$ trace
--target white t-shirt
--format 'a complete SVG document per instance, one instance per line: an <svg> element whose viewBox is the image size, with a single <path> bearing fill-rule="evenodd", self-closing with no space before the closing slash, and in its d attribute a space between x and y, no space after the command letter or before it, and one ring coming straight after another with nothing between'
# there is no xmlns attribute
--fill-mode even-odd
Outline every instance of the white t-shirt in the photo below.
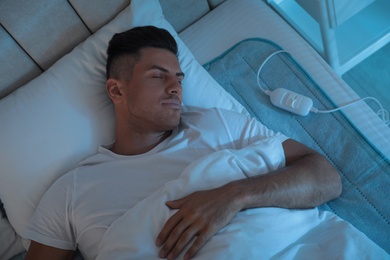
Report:
<svg viewBox="0 0 390 260"><path fill-rule="evenodd" d="M271 131L256 120L234 112L218 109L197 109L182 113L181 123L168 138L147 153L133 156L118 155L101 146L97 154L81 162L78 167L58 179L46 193L43 197L25 233L26 238L54 247L69 250L74 250L78 247L85 259L95 259L100 242L105 232L110 225L138 202L148 196L167 182L178 177L184 169L192 162L206 155L222 149L240 149L255 141L270 137L277 138L281 143L287 139L284 135Z"/></svg>

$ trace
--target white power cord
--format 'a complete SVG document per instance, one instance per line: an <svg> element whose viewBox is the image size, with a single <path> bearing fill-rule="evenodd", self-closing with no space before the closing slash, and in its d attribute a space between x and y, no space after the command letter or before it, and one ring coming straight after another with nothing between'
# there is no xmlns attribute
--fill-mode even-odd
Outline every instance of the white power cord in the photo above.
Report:
<svg viewBox="0 0 390 260"><path fill-rule="evenodd" d="M292 54L285 50L280 50L272 53L265 59L258 70L257 75L257 83L259 87L265 94L269 95L269 94L271 91L263 89L260 83L260 74L263 68L268 61L274 56L280 53L285 53L290 55Z"/></svg>
<svg viewBox="0 0 390 260"><path fill-rule="evenodd" d="M390 124L390 120L388 111L384 109L380 102L375 98L373 97L366 97L349 103L340 107L334 109L328 110L320 110L316 108L311 108L311 112L318 113L330 113L335 112L342 109L346 108L359 102L366 100L372 100L376 102L380 108L376 113L384 122L385 124L389 126Z"/></svg>
<svg viewBox="0 0 390 260"><path fill-rule="evenodd" d="M274 56L280 53L286 53L290 55L292 54L285 50L281 50L274 52L267 57L261 65L257 73L257 83L259 87L265 94L269 96L272 103L276 106L293 113L303 116L309 115L309 112L318 113L332 113L351 106L359 102L366 100L373 100L379 105L380 109L376 114L383 120L385 124L389 126L390 124L389 114L387 110L385 110L381 104L376 98L370 97L366 97L352 102L337 108L329 110L320 110L314 107L312 99L303 95L287 90L283 88L278 88L272 91L266 90L261 86L260 79L260 74L263 68L268 61Z"/></svg>

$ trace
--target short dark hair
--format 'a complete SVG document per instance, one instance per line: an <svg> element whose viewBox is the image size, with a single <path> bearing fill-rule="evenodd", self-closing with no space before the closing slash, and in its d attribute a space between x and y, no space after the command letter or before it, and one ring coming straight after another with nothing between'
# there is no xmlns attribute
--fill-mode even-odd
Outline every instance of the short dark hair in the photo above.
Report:
<svg viewBox="0 0 390 260"><path fill-rule="evenodd" d="M140 49L147 47L161 48L168 50L178 57L178 49L176 41L168 31L164 29L151 26L144 26L140 27L135 27L131 29L114 35L110 41L107 51L107 55L106 72L107 78L119 78L124 77L129 78L134 64L140 57ZM133 61L130 65L128 57L133 57ZM129 69L131 70L129 74Z"/></svg>

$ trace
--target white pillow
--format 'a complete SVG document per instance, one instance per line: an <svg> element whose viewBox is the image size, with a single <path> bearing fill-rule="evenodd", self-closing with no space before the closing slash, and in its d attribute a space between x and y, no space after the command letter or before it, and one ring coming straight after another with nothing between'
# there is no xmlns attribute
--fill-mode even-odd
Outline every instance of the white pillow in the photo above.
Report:
<svg viewBox="0 0 390 260"><path fill-rule="evenodd" d="M201 67L173 29L164 18L158 0L133 0L130 5L113 20L61 59L43 74L0 101L0 196L12 225L18 234L22 234L41 197L51 184L61 175L75 166L79 161L96 152L99 145L114 142L114 114L112 105L105 91L105 62L107 45L113 34L126 30L134 26L151 25L168 29L178 41L181 66L186 75L184 82L183 98L186 105L209 107L216 106L241 112L245 112L243 107L211 78L209 74Z"/></svg>

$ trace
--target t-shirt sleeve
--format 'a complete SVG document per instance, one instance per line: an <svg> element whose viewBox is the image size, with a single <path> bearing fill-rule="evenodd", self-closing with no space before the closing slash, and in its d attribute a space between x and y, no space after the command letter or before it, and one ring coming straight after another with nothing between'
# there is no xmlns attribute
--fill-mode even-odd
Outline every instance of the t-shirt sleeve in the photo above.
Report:
<svg viewBox="0 0 390 260"><path fill-rule="evenodd" d="M282 133L273 131L254 118L249 117L245 115L231 111L220 109L218 112L225 127L231 136L231 138L234 142L237 149L240 149L260 140L271 138L275 138L281 143L282 143L289 138Z"/></svg>
<svg viewBox="0 0 390 260"><path fill-rule="evenodd" d="M71 223L72 223L73 189L73 174L68 173L57 180L43 196L25 231L24 237L28 239L33 240L42 244L66 250L75 250L77 246L75 239L75 233Z"/></svg>

